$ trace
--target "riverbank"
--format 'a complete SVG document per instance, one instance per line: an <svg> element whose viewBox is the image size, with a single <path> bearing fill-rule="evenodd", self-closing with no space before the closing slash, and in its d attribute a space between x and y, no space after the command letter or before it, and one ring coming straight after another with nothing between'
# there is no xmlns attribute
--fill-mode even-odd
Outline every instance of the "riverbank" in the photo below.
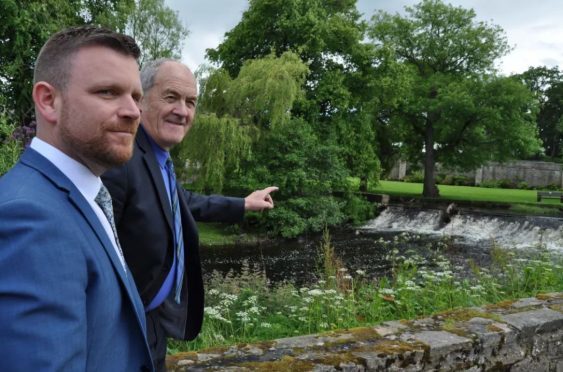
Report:
<svg viewBox="0 0 563 372"><path fill-rule="evenodd" d="M286 371L399 371L404 370L415 371L438 370L450 371L469 370L498 370L559 371L563 366L563 293L550 293L512 301L507 301L478 308L458 309L411 321L390 321L377 326L345 329L315 334L273 340L268 342L241 344L228 347L168 355L167 366L169 371L203 370Z"/></svg>
<svg viewBox="0 0 563 372"><path fill-rule="evenodd" d="M270 240L264 234L256 233L240 233L237 227L231 225L215 223L206 223L198 222L197 226L198 226L200 245L204 247L244 245L255 245Z"/></svg>
<svg viewBox="0 0 563 372"><path fill-rule="evenodd" d="M193 342L173 342L169 344L171 352L200 350L211 347L225 347L239 343L255 342L338 329L368 326L391 320L415 318L459 307L469 307L530 296L546 291L563 291L563 256L543 249L525 254L494 247L490 249L491 262L486 265L479 264L477 259L449 260L451 248L449 240L435 242L427 249L432 255L422 256L419 249L402 249L418 244L419 236L400 234L381 241L383 259L387 262L380 266L384 273L372 275L365 269L357 269L357 263L343 261L342 251L326 237L320 250L307 249L304 255L314 264L297 278L313 274L313 280L306 283L297 283L289 280L287 273L279 280L271 281L268 252L258 247L253 254L253 258L267 266L252 265L246 260L239 271L214 272L206 281L206 309L204 326L199 337ZM213 263L232 268L236 264L230 255L223 260L213 259ZM302 261L300 257L285 265L296 269ZM284 250L283 259L292 253ZM205 272L212 274L208 267Z"/></svg>

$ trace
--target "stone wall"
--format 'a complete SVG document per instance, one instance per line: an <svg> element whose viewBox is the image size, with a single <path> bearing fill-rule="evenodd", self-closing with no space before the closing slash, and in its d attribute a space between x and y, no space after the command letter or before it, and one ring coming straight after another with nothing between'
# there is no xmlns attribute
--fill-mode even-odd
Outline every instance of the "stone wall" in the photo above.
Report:
<svg viewBox="0 0 563 372"><path fill-rule="evenodd" d="M168 357L167 364L170 371L349 371L524 371L528 372L545 371L563 372L563 293L555 293L482 307L455 310L431 317L412 321L397 321L387 322L375 327L351 329L313 335L288 338L257 344L247 344L195 353L181 353Z"/></svg>
<svg viewBox="0 0 563 372"><path fill-rule="evenodd" d="M507 179L516 182L526 182L528 186L541 186L556 185L563 188L563 169L561 164L555 163L535 161L518 161L504 164L491 163L481 167L475 171L475 184L478 185L487 180L496 180Z"/></svg>
<svg viewBox="0 0 563 372"><path fill-rule="evenodd" d="M461 172L451 170L443 169L440 164L436 164L436 174L442 174L459 175L474 179L475 185L480 185L483 181L509 180L515 183L524 182L529 186L542 187L555 185L563 189L563 165L558 163L535 161L516 161L505 163L496 163L492 162L471 171ZM405 161L400 161L395 164L387 178L391 180L403 180L408 171L408 165Z"/></svg>

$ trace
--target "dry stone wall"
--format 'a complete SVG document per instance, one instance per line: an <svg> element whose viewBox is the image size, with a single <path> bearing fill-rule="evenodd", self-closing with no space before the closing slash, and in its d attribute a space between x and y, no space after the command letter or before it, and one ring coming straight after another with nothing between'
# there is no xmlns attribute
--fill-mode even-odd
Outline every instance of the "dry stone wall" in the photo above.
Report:
<svg viewBox="0 0 563 372"><path fill-rule="evenodd" d="M340 371L522 371L530 372L543 371L563 372L563 293L551 293L521 300L476 308L460 309L413 321L392 321L373 327L344 330L321 334L287 338L259 344L248 344L193 353L180 353L168 357L167 366L170 371L313 371L321 372Z"/></svg>

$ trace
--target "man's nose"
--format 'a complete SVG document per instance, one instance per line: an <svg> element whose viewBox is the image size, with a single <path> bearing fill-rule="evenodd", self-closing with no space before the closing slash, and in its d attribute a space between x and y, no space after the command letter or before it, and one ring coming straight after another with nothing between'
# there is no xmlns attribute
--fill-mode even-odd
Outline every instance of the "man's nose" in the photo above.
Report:
<svg viewBox="0 0 563 372"><path fill-rule="evenodd" d="M175 104L173 111L173 113L181 117L185 117L188 116L189 112L189 110L187 106L184 102L177 102L179 103Z"/></svg>
<svg viewBox="0 0 563 372"><path fill-rule="evenodd" d="M136 120L140 118L140 110L139 105L137 100L130 96L128 96L123 98L118 114L122 117L130 118L131 119Z"/></svg>

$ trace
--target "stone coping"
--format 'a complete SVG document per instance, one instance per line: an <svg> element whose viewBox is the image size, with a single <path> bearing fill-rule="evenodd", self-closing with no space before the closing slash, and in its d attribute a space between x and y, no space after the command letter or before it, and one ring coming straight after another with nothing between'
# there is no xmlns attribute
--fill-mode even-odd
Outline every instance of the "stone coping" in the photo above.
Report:
<svg viewBox="0 0 563 372"><path fill-rule="evenodd" d="M178 353L167 358L168 371L394 371L528 371L550 371L563 372L563 293L548 293L529 298L478 307L452 310L429 317L408 321L389 321L377 326L334 331L325 333L287 338L254 344L245 344L196 352Z"/></svg>

